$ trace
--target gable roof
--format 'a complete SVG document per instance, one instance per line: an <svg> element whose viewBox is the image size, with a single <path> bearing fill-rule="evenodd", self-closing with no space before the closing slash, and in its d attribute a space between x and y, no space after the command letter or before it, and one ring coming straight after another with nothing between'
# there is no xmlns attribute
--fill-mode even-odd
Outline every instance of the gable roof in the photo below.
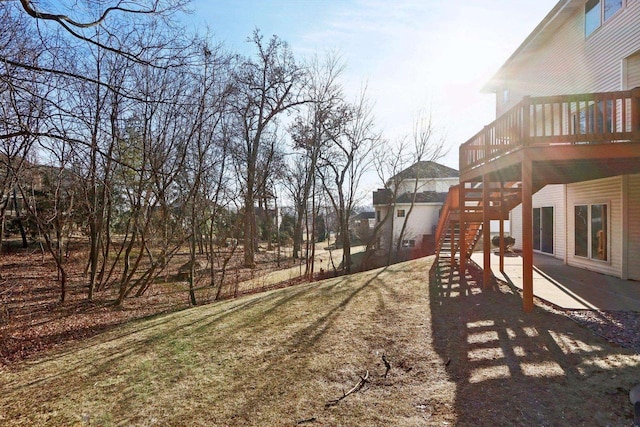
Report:
<svg viewBox="0 0 640 427"><path fill-rule="evenodd" d="M364 211L353 217L351 218L354 220L363 220L374 219L375 217L375 212L371 211Z"/></svg>
<svg viewBox="0 0 640 427"><path fill-rule="evenodd" d="M481 92L488 93L497 92L503 85L504 73L513 65L532 54L552 36L562 24L564 24L575 11L584 7L584 0L560 0L527 37L487 83L482 87Z"/></svg>
<svg viewBox="0 0 640 427"><path fill-rule="evenodd" d="M459 172L455 169L449 167L432 161L421 161L416 163L392 177L389 181L391 182L396 181L400 181L408 179L426 179L449 178L455 178L459 177Z"/></svg>
<svg viewBox="0 0 640 427"><path fill-rule="evenodd" d="M425 191L423 192L416 193L415 199L415 203L444 203L447 197L448 193L444 193L431 191ZM412 203L413 193L408 192L401 195L396 198L396 203Z"/></svg>

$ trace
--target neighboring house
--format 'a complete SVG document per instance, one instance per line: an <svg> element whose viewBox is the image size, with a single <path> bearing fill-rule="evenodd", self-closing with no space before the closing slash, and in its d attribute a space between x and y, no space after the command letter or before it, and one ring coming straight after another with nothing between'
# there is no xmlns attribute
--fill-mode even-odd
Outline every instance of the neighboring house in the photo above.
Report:
<svg viewBox="0 0 640 427"><path fill-rule="evenodd" d="M379 189L373 193L373 204L375 209L376 223L382 222L391 208L392 212L383 225L379 233L376 245L377 249L386 249L396 246L405 223L401 244L401 248L423 248L433 241L433 237L439 218L439 213L450 187L458 184L458 171L432 161L421 161L411 166L389 179L385 189ZM414 207L411 211L412 202Z"/></svg>
<svg viewBox="0 0 640 427"><path fill-rule="evenodd" d="M350 230L354 239L363 244L367 244L372 236L376 221L375 216L375 212L371 211L364 211L354 216L350 217Z"/></svg>
<svg viewBox="0 0 640 427"><path fill-rule="evenodd" d="M496 119L460 148L461 185L448 202L449 220L441 223L438 236L443 249L446 242L453 241L450 249L453 256L472 249L480 233L488 237L488 221L510 219L511 233L516 239L516 247L523 251L524 306L527 311L533 307L532 286L532 252L537 251L562 259L567 264L627 279L640 280L640 159L640 10L640 0L561 0L526 39L484 88L496 94ZM446 239L448 224L460 223L460 232ZM485 244L485 280L490 272L487 253L491 248ZM460 268L464 269L468 256L461 256Z"/></svg>

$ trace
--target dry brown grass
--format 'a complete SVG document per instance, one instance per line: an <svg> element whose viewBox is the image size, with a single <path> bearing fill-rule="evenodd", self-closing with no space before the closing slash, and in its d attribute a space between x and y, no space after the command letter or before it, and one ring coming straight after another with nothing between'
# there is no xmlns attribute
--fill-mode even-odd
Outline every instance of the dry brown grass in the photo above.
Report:
<svg viewBox="0 0 640 427"><path fill-rule="evenodd" d="M118 307L114 306L118 293L117 279L123 273L117 269L112 278L114 282L100 290L95 291L91 302L87 301L87 274L83 272L87 264L86 256L88 249L85 243L77 243L65 263L69 278L65 303L60 305L60 292L55 265L52 259L34 248L18 249L13 245L11 253L3 253L0 257L0 365L9 364L32 357L50 348L59 346L69 341L85 339L129 321L188 308L190 304L187 278L179 274L179 268L189 260L188 250L184 250L173 258L161 276L155 280L141 297L130 296ZM257 256L257 267L252 269L242 267L243 260L242 251L238 249L229 263L220 295L221 300L240 295L254 293L289 284L269 281L269 275L292 264L292 259L278 261L275 253L260 252ZM215 301L222 276L220 264L216 264L216 286L210 286L209 268L199 271L195 292L198 305ZM219 248L220 252L230 253L228 248ZM281 281L289 280L292 276L280 277ZM202 265L206 265L203 254L200 259Z"/></svg>
<svg viewBox="0 0 640 427"><path fill-rule="evenodd" d="M626 390L635 383L640 358L632 352L614 347L562 316L538 309L531 315L522 314L518 297L507 288L482 293L477 286L460 287L455 277L445 283L428 279L432 259L422 259L383 269L249 296L134 322L42 358L5 369L0 378L0 425L97 425L246 426L294 425L306 420L303 425L415 426L420 425L630 425L631 408L626 399ZM351 388L368 370L370 377L364 388L327 409L325 404ZM385 378L384 353L393 366Z"/></svg>

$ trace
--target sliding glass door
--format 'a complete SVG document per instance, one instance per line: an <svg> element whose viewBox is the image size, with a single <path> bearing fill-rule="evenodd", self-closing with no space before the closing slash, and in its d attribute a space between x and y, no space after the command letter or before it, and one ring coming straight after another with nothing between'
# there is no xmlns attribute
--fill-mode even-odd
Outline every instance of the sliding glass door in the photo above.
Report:
<svg viewBox="0 0 640 427"><path fill-rule="evenodd" d="M544 253L553 254L554 252L554 207L541 207L533 209L533 249Z"/></svg>

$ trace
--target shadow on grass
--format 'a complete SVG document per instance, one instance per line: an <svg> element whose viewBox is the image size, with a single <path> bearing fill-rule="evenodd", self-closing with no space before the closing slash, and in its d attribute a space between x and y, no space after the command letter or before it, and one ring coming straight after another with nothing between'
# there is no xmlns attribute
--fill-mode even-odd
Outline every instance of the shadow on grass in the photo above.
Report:
<svg viewBox="0 0 640 427"><path fill-rule="evenodd" d="M273 293L258 297L238 300L228 303L229 307L209 316L204 316L193 308L181 310L172 313L156 314L128 322L129 327L123 332L119 331L108 338L102 338L97 341L83 343L61 354L54 354L50 357L44 358L34 362L28 362L32 366L43 365L54 359L70 357L79 352L90 351L98 347L105 347L99 351L96 360L100 361L89 366L82 360L78 360L74 363L65 363L64 368L57 370L55 374L42 376L33 381L23 383L19 386L6 384L16 390L32 387L52 381L58 378L66 378L72 373L90 369L93 376L99 375L110 371L115 366L129 358L144 355L147 349L160 342L178 337L186 336L194 330L202 328L223 320L227 317L242 310L247 310L253 306L277 298ZM82 380L78 377L77 388L67 382L67 391L76 391L82 389Z"/></svg>
<svg viewBox="0 0 640 427"><path fill-rule="evenodd" d="M441 259L430 271L430 281L433 345L446 365L447 373L456 384L456 412L460 425L632 425L632 413L627 396L628 390L637 382L638 358L633 352L613 346L563 316L537 307L529 314L523 312L521 296L511 287L499 284L489 290L482 289L482 273L476 265L471 264L463 279L459 274L457 264L452 265L449 259Z"/></svg>
<svg viewBox="0 0 640 427"><path fill-rule="evenodd" d="M315 344L330 327L338 316L340 315L354 298L373 283L387 269L384 268L379 270L369 279L360 286L356 288L343 299L333 308L307 327L301 330L294 335L291 341L291 348L308 348Z"/></svg>
<svg viewBox="0 0 640 427"><path fill-rule="evenodd" d="M74 372L79 372L89 368L93 376L98 376L108 372L114 367L130 358L140 357L156 344L179 337L199 336L208 334L232 315L242 313L237 324L227 330L228 334L244 328L251 327L257 331L270 328L269 322L263 321L270 316L276 318L286 305L303 298L306 294L317 291L317 286L313 283L295 286L284 292L270 292L239 299L218 303L219 309L213 307L211 315L203 315L198 309L208 310L206 306L181 310L171 313L157 314L128 322L129 326L124 331L120 330L95 342L83 343L61 354L51 355L55 360L67 356L71 357L79 351L90 351L102 346L90 368L81 359L73 363L65 363L64 368L57 370L55 374L42 376L34 380L20 384L5 384L17 390L36 386L58 379L67 377ZM383 270L352 292L336 306L311 325L300 331L285 345L293 350L304 343L309 346L316 342L329 327L335 318L357 294L373 282ZM321 292L331 293L333 289L350 279L348 275L323 285ZM78 381L77 388L67 382L67 392L80 391L82 386L82 381ZM28 364L34 366L49 363L50 358L45 358ZM257 311L259 318L250 310L257 306L261 308Z"/></svg>
<svg viewBox="0 0 640 427"><path fill-rule="evenodd" d="M335 324L345 312L354 299L367 290L371 290L372 285L379 284L379 276L385 272L388 268L382 268L374 273L371 277L359 286L354 288L345 288L349 291L341 297L332 301L332 307L324 312L307 326L297 330L284 344L281 348L274 348L271 353L264 356L269 362L261 368L268 372L285 369L290 364L295 364L295 370L299 372L312 361L314 357L304 357L303 354L317 352L316 344L325 334L332 331L335 333ZM280 378L272 383L267 383L260 386L256 386L248 393L245 389L244 404L236 411L239 417L245 417L255 408L263 404L265 396L274 395L278 393L284 393L284 389L291 385L283 382L285 378ZM324 292L335 292L336 288L344 282L349 280L349 276L343 276L341 279L323 289ZM250 418L244 418L246 422L250 424Z"/></svg>

